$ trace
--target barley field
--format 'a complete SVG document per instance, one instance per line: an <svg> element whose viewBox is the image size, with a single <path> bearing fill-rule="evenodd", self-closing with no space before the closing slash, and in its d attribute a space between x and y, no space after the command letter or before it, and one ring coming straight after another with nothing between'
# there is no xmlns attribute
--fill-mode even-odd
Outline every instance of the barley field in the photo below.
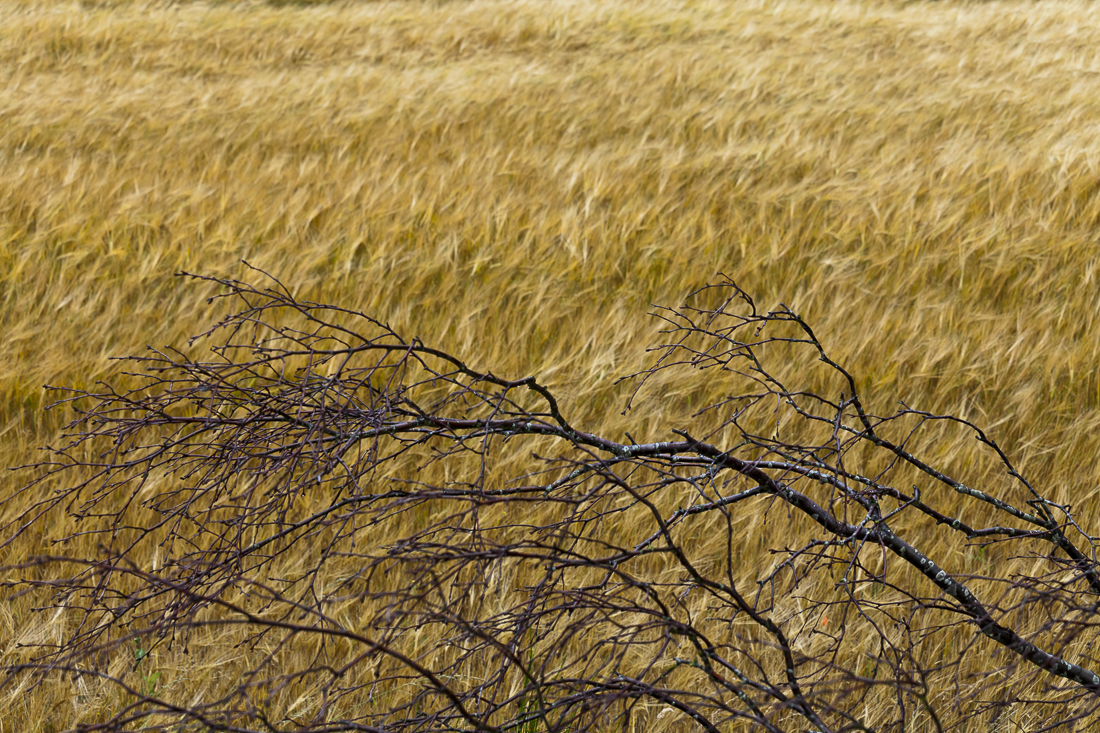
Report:
<svg viewBox="0 0 1100 733"><path fill-rule="evenodd" d="M43 459L37 448L54 443L71 413L43 410L54 398L43 384L92 388L98 380L125 383L118 357L185 343L224 314L178 272L257 279L241 260L281 280L296 296L367 312L407 335L462 356L474 367L513 379L533 374L554 390L571 422L595 433L668 441L701 403L725 392L706 376L669 383L622 415L631 388L615 380L647 364L646 347L660 341L650 304L678 305L695 288L729 275L765 309L785 303L799 312L860 385L865 403L887 413L899 402L981 424L1050 499L1072 505L1083 527L1100 528L1100 8L1085 1L879 2L868 0L407 0L375 2L60 2L0 0L0 463L11 467ZM27 680L0 689L0 731L56 731L95 723L127 702L123 692L58 677L29 689ZM213 628L184 654L165 647L154 652L161 691L179 704L226 695L248 664L236 627ZM0 654L6 666L28 658L28 644L59 642L70 619L35 611L43 596L19 593L20 571L8 570L0 608ZM1003 484L1003 471L969 435L947 431L921 449L974 484ZM51 540L73 530L60 514L0 549L0 566L58 552ZM968 711L968 730L1034 730L1023 705ZM320 710L321 698L289 689L275 701L286 729ZM656 702L633 717L636 731L698 730ZM34 498L16 494L30 474L4 471L0 517L7 526ZM974 645L958 673L987 669L995 644L959 629L956 643ZM742 569L747 584L776 563L767 552L745 552ZM862 715L872 729L886 719L894 698L869 696ZM1096 660L1088 637L1062 652L1083 664ZM812 535L811 524L790 520L790 542ZM936 730L930 718L916 716L909 730ZM1006 575L1027 564L1005 551ZM316 650L286 648L285 665ZM76 540L65 551L95 555ZM114 669L135 664L120 653Z"/></svg>

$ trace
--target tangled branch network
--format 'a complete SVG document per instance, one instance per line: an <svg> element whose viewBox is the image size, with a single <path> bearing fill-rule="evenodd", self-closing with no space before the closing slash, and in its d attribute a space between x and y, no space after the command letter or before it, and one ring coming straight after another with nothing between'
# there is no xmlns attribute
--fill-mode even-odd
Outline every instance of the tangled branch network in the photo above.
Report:
<svg viewBox="0 0 1100 733"><path fill-rule="evenodd" d="M1100 584L1093 541L1067 507L1047 499L984 431L966 419L902 407L878 416L861 399L856 379L830 356L807 322L786 306L765 313L729 278L691 293L683 307L652 310L664 329L648 368L624 378L633 388L627 409L661 385L693 383L722 395L675 428L638 425L664 439L647 443L588 432L571 421L553 391L532 377L511 380L473 369L463 358L409 339L365 314L297 299L273 278L260 285L189 275L232 312L183 351L162 350L131 358L125 386L66 391L59 403L76 412L65 438L7 505L23 507L4 530L6 544L44 524L71 528L52 553L4 568L7 588L37 596L41 613L65 624L58 641L36 645L4 669L4 691L72 679L110 702L84 724L88 730L413 731L763 730L768 731L964 730L1027 706L1030 731L1072 726L1094 719L1100 700L1100 666L1090 653ZM151 683L132 655L137 641L162 656L191 651L232 631L239 651L229 680L201 695L188 694L185 683ZM1002 476L988 488L973 488L927 455L925 433L946 428L977 436ZM1002 559L969 562L987 548Z"/></svg>

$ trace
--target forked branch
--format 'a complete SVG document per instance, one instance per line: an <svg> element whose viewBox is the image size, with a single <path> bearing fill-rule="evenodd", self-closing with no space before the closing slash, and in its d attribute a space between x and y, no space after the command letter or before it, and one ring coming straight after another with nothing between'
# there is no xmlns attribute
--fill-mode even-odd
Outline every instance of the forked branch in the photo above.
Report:
<svg viewBox="0 0 1100 733"><path fill-rule="evenodd" d="M191 276L219 287L234 312L199 338L211 346L204 359L168 349L133 358L124 385L65 393L78 417L26 488L6 501L21 510L5 528L5 546L33 527L65 519L73 530L47 555L6 568L8 588L33 593L66 624L61 644L37 647L6 668L5 690L72 674L118 703L87 713L89 730L213 728L226 730L545 731L607 730L631 720L671 729L798 731L946 729L970 718L1001 714L984 677L1026 699L1046 727L1093 717L1100 702L1100 665L1086 655L1100 588L1092 541L1066 507L1047 500L985 433L967 420L904 407L884 416L871 413L852 375L831 358L809 325L788 307L765 313L731 280L700 289L680 308L654 311L666 327L650 367L635 374L634 402L668 379L699 380L719 397L695 415L689 430L668 428L662 442L621 441L573 426L552 391L533 377L506 379L470 368L466 360L402 336L367 314L296 299L286 288ZM170 684L155 686L118 661L136 640L151 639L166 654L208 641L230 627L241 629L238 679L215 696L190 699ZM922 454L924 427L945 422L975 433L1016 484L973 488ZM1027 576L991 565L981 574L958 568L958 548L978 539L1017 544L1045 570ZM976 674L962 659L995 651L981 635L1008 653ZM888 712L868 719L872 699L889 700Z"/></svg>

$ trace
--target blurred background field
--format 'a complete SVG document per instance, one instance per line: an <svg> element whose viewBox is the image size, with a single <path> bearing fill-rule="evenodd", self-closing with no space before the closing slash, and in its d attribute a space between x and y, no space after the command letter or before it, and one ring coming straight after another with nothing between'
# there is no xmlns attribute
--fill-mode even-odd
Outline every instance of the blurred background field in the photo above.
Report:
<svg viewBox="0 0 1100 733"><path fill-rule="evenodd" d="M466 356L472 366L512 378L533 374L558 391L571 422L616 438L638 423L660 440L721 384L676 383L623 418L627 390L613 380L642 366L658 325L645 315L651 303L678 305L689 291L726 273L768 308L785 302L803 314L836 359L856 375L872 408L887 413L900 398L913 407L961 414L983 425L1053 499L1070 503L1095 528L1100 463L1100 7L1088 2L880 2L683 0L454 2L269 3L0 2L0 462L10 466L36 460L35 448L55 440L64 415L43 414L45 384L87 387L122 370L108 358L186 342L222 313L205 305L206 292L172 277L178 271L244 277L242 259L282 279L298 296L364 310L406 334ZM60 683L7 699L2 730L53 730L95 715ZM211 638L205 652L160 661L183 701L232 683L216 673L233 661L233 638ZM19 655L15 644L50 634L25 597L0 604L0 655ZM967 436L927 448L979 484L988 468ZM0 552L1 564L50 550L40 532ZM9 496L26 477L4 471L0 491Z"/></svg>

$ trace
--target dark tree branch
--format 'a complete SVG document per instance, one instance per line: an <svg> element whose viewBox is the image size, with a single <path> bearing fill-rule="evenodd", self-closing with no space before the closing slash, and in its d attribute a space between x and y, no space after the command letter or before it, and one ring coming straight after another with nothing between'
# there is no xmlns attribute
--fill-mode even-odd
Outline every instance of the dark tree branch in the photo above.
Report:
<svg viewBox="0 0 1100 733"><path fill-rule="evenodd" d="M130 358L125 388L100 383L94 391L60 390L77 418L25 488L5 500L20 509L4 529L3 547L33 528L66 517L72 532L53 541L56 552L6 567L7 586L66 618L66 637L5 668L4 689L70 674L112 688L126 700L87 730L207 728L230 731L598 731L658 710L709 732L741 720L766 731L906 730L917 717L938 731L990 711L983 687L961 680L963 655L984 635L1006 652L995 672L1009 675L1044 727L1085 719L1100 709L1100 679L1080 650L1094 635L1099 578L1092 540L1068 507L1050 502L991 438L968 420L905 407L885 417L870 413L853 376L829 356L808 323L786 306L766 314L730 279L695 291L682 309L657 308L666 338L649 368L637 373L628 408L660 373L678 369L730 392L695 413L691 430L668 428L664 441L620 442L571 424L553 392L534 378L506 379L473 369L462 358L401 336L366 314L295 299L278 281L263 289L237 281L190 276L217 286L238 309L201 336L211 347L203 360L169 348ZM248 660L237 685L212 701L187 701L134 675L111 665L135 640L155 639L158 649L186 648L213 628L240 628ZM1028 498L1022 510L1001 487L972 488L935 465L921 441L924 425L947 422L971 430ZM1012 543L1045 562L1046 576L952 570L948 537ZM521 476L502 473L521 445L560 452ZM287 708L291 687L313 688L313 705L304 717ZM745 558L768 553L782 556L762 578L749 577ZM738 527L756 515L784 532L746 537ZM889 700L883 720L864 719L871 699ZM953 490L953 502L917 485L930 479ZM935 635L954 651L937 657L924 642ZM77 547L98 546L95 558L80 557Z"/></svg>

